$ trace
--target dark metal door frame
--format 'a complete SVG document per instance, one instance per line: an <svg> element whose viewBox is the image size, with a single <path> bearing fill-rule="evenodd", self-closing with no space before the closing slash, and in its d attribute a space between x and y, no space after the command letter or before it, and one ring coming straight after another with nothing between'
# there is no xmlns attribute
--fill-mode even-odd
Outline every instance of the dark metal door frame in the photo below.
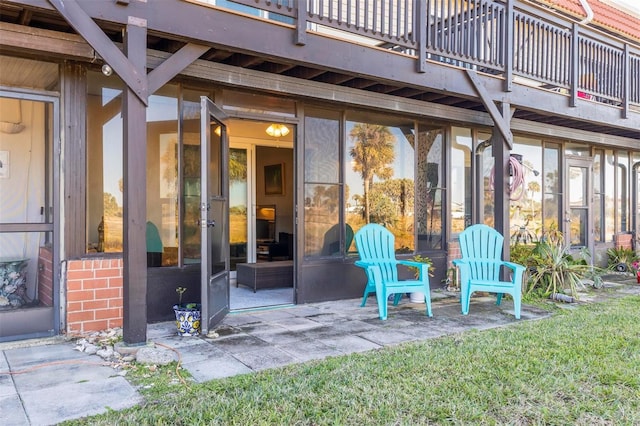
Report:
<svg viewBox="0 0 640 426"><path fill-rule="evenodd" d="M201 202L200 206L201 252L201 333L206 336L213 327L223 319L229 311L229 280L230 276L229 249L229 222L228 217L229 213L228 142L226 123L228 119L227 115L207 97L201 96ZM220 127L220 135L214 130Z"/></svg>
<svg viewBox="0 0 640 426"><path fill-rule="evenodd" d="M563 228L563 233L565 237L565 243L570 244L577 249L586 248L591 254L590 262L593 262L594 246L593 200L593 157L586 157L566 156L564 162L564 192L566 195L563 200ZM575 221L576 214L582 214L583 223L579 224L582 228L579 232L583 233L581 244L571 244L574 238L572 225ZM577 171L578 168L583 174L583 179L584 188L577 188L572 183L572 170ZM571 198L576 196L580 198Z"/></svg>
<svg viewBox="0 0 640 426"><path fill-rule="evenodd" d="M45 223L28 223L14 224L0 223L0 233L9 232L39 232L52 233L49 242L52 252L52 307L36 307L0 312L0 316L11 315L11 323L16 322L23 324L22 331L8 335L0 334L0 341L16 340L57 335L64 326L62 322L60 287L60 259L61 255L60 238L60 214L61 209L60 180L60 158L61 152L60 129L60 103L58 97L34 93L24 93L0 90L0 97L45 103L50 106L45 111L45 135L47 147L45 151L51 158L49 163L53 169L45 172L45 179L52 179L51 182L41 182L48 189L45 198L50 204L44 207ZM9 321L0 317L0 322ZM47 211L50 205L52 211Z"/></svg>

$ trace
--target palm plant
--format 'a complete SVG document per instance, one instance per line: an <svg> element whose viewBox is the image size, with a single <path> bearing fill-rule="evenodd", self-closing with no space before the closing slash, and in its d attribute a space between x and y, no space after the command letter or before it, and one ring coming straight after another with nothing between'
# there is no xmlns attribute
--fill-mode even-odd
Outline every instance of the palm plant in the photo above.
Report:
<svg viewBox="0 0 640 426"><path fill-rule="evenodd" d="M535 290L541 291L546 295L562 292L568 290L573 297L577 298L577 290L585 288L582 279L594 276L595 269L587 263L584 257L585 253L583 251L583 258L577 260L573 258L569 251L570 246L565 244L563 239L560 235L559 237L547 238L535 245L534 252L536 261L534 266L530 268L531 273L527 293L529 294Z"/></svg>
<svg viewBox="0 0 640 426"><path fill-rule="evenodd" d="M611 248L607 250L608 262L609 268L618 272L627 272L632 268L632 264L638 261L639 257L633 249L628 248L617 247L619 248Z"/></svg>

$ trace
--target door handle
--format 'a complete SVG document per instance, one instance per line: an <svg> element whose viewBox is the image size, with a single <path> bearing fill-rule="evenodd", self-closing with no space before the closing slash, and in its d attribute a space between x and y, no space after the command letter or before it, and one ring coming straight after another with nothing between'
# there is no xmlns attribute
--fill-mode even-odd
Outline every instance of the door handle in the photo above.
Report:
<svg viewBox="0 0 640 426"><path fill-rule="evenodd" d="M215 225L215 220L210 220L202 219L201 218L200 223L201 228L214 227Z"/></svg>

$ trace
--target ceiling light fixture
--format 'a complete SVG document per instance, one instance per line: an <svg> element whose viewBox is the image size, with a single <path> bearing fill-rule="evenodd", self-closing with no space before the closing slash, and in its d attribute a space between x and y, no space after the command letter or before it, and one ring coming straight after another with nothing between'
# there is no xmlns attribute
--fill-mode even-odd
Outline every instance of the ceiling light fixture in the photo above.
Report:
<svg viewBox="0 0 640 426"><path fill-rule="evenodd" d="M283 124L279 124L276 123L272 124L266 129L266 133L270 136L278 138L281 137L288 135L290 131L288 127Z"/></svg>

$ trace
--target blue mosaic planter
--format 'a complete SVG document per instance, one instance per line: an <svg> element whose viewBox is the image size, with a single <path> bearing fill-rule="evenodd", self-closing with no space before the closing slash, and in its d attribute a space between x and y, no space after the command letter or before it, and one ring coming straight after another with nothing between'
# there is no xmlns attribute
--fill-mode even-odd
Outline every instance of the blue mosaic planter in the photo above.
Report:
<svg viewBox="0 0 640 426"><path fill-rule="evenodd" d="M200 331L201 317L200 304L193 304L193 307L174 305L173 307L176 318L177 333L181 336L195 336L199 335Z"/></svg>

